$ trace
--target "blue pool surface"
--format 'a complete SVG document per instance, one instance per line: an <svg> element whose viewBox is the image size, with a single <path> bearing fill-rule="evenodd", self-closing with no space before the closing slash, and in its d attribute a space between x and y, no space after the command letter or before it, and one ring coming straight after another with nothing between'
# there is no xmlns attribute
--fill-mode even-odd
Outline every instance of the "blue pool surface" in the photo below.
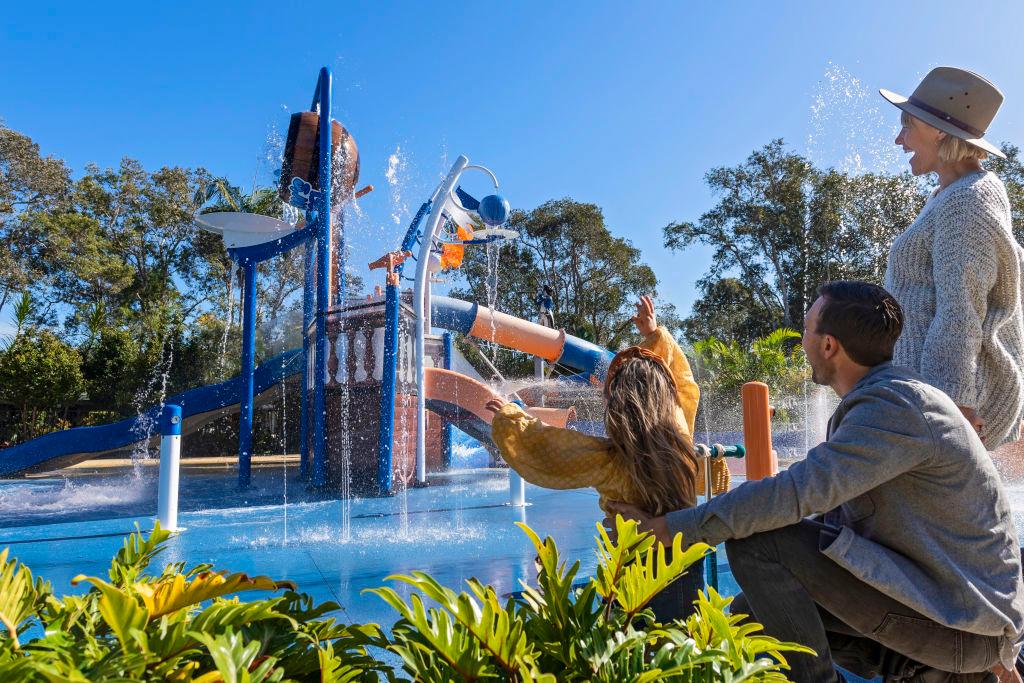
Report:
<svg viewBox="0 0 1024 683"><path fill-rule="evenodd" d="M426 570L448 586L459 587L471 576L494 586L499 593L511 593L535 578L533 545L513 523L524 520L542 536L552 535L565 559L581 561L580 577L592 576L596 563L594 536L602 515L592 490L553 491L527 485L527 508L508 507L508 471L499 469L464 471L433 477L430 486L383 499L321 500L306 492L294 469L281 467L255 469L253 489L238 492L233 467L217 472L182 473L182 533L174 537L159 562L213 563L215 567L291 580L318 600L332 600L343 606L339 618L348 622L392 624L397 616L378 598L361 592L384 584L389 574ZM138 477L128 474L0 481L0 545L54 585L58 594L86 590L71 586L70 579L77 574L105 575L110 559L136 524L144 530L152 527L156 505L155 467ZM736 589L726 566L720 566L720 590L731 595ZM286 479L289 503L283 502Z"/></svg>

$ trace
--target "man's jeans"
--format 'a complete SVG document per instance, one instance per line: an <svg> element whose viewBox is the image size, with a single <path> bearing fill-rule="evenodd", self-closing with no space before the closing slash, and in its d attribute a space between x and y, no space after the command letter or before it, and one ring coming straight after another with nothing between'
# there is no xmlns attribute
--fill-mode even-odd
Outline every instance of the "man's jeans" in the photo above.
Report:
<svg viewBox="0 0 1024 683"><path fill-rule="evenodd" d="M689 567L686 573L655 596L648 606L653 610L657 620L662 623L667 623L673 620L684 620L690 615L697 611L694 603L697 599L699 590L703 589L705 585L704 576L704 560L700 560Z"/></svg>
<svg viewBox="0 0 1024 683"><path fill-rule="evenodd" d="M743 592L733 603L731 612L748 614L764 625L766 633L781 640L803 644L817 651L817 657L797 654L786 657L793 669L786 675L799 683L830 683L837 678L833 663L865 678L910 679L923 674L927 666L947 672L985 672L998 662L998 637L973 634L945 627L869 586L821 553L838 535L838 530L812 520L805 520L797 524L725 543L730 567ZM959 680L972 679L983 680L983 675L955 677Z"/></svg>

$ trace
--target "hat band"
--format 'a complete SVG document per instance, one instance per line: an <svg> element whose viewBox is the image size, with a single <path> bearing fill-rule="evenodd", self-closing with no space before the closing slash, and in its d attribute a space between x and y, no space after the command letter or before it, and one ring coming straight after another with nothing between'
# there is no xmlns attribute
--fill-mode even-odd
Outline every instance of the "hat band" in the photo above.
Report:
<svg viewBox="0 0 1024 683"><path fill-rule="evenodd" d="M924 102L913 96L908 97L908 103L923 110L928 113L939 118L973 136L979 138L984 137L984 131L974 127L969 124L958 119Z"/></svg>

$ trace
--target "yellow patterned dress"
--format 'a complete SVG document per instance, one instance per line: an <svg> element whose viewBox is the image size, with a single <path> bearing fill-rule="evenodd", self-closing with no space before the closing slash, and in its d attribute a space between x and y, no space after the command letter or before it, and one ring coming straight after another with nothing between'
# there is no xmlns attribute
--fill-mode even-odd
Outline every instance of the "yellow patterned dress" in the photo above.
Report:
<svg viewBox="0 0 1024 683"><path fill-rule="evenodd" d="M640 499L630 480L613 459L609 439L550 426L527 414L516 404L508 403L496 414L492 423L492 437L506 462L527 481L546 488L563 489L593 487L600 493L602 509L606 500L630 503ZM673 376L676 387L676 418L680 428L692 438L694 423L700 392L686 358L672 336L665 328L660 327L645 338L640 345L661 357ZM715 461L713 491L717 493L728 488L728 471L721 459ZM704 491L704 459L698 458L699 468L695 484L696 492L701 496Z"/></svg>

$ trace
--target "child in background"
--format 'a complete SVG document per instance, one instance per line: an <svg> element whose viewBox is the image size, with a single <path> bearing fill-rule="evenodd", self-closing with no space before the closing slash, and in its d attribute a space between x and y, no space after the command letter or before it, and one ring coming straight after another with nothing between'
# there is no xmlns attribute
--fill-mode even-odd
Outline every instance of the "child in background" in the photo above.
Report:
<svg viewBox="0 0 1024 683"><path fill-rule="evenodd" d="M652 299L646 295L639 301L633 322L644 339L641 344L618 352L609 367L604 388L606 438L549 426L525 413L519 406L497 398L486 405L495 415L492 424L492 437L507 463L528 481L545 488L560 489L591 487L598 489L602 510L606 501L629 502L656 516L695 505L697 493L704 493L703 460L696 455L692 438L699 391L685 356L667 329L658 326ZM651 606L661 623L689 615L698 589L703 587L703 567L695 565L682 577L656 597ZM715 492L728 489L728 471L721 459L714 460Z"/></svg>

